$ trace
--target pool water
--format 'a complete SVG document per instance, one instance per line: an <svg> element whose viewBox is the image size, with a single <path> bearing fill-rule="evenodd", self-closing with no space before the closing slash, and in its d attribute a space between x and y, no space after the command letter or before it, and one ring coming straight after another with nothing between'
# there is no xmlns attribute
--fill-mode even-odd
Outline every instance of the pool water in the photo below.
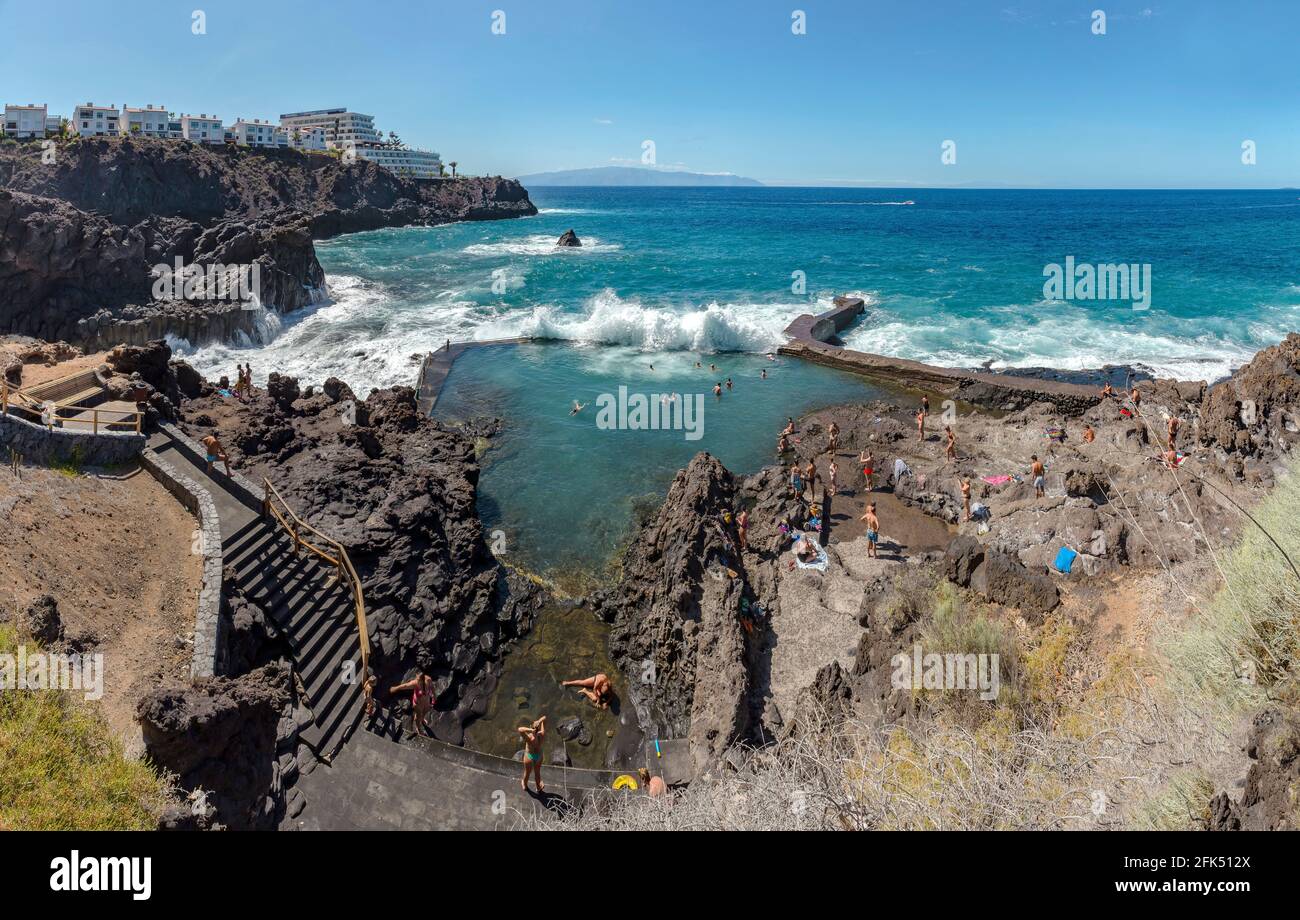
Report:
<svg viewBox="0 0 1300 920"><path fill-rule="evenodd" d="M552 344L485 346L467 351L455 362L433 414L444 422L498 416L505 423L480 460L479 512L501 560L569 585L603 577L624 544L636 515L654 513L675 476L698 451L709 451L734 473L747 475L774 461L777 436L787 420L826 405L886 398L889 393L856 376L790 358L740 354L700 355L690 352L645 354L633 348ZM635 430L600 427L602 394L616 401L620 386L661 406L660 395L677 393L700 407L698 439L690 440L685 429ZM575 399L587 406L579 414L570 415ZM713 385L724 381L722 398L712 395ZM734 383L731 391L724 390L727 377Z"/></svg>

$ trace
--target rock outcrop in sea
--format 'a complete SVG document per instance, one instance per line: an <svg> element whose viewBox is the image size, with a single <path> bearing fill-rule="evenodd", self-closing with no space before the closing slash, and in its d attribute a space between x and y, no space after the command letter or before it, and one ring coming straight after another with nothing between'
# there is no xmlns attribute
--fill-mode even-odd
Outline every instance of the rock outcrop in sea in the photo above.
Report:
<svg viewBox="0 0 1300 920"><path fill-rule="evenodd" d="M403 179L365 160L346 165L336 158L287 150L261 150L133 138L82 138L57 146L54 164L44 164L38 145L0 147L0 288L7 294L0 304L0 332L67 341L90 350L146 342L170 334L198 343L256 333L265 310L284 313L299 309L324 294L325 279L312 240L363 230L531 215L537 213L522 185L502 178L464 178L426 181ZM174 266L179 259L183 265L258 267L257 298L216 298L158 287L155 266Z"/></svg>

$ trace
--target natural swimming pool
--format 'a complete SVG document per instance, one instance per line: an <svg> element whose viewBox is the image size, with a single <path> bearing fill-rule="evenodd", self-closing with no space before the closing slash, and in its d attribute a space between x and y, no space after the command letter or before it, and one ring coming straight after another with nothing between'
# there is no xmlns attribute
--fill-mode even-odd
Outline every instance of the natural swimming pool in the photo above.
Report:
<svg viewBox="0 0 1300 920"><path fill-rule="evenodd" d="M789 358L739 354L703 355L687 352L646 354L631 348L528 344L470 349L455 362L433 414L446 422L485 416L502 418L503 426L481 458L479 509L486 531L497 533L502 560L559 580L575 576L600 576L623 543L637 513L657 510L674 476L699 451L709 451L735 474L751 473L775 461L776 439L786 419L831 404L885 398L889 393L856 376ZM686 429L648 430L601 426L599 408L617 399L622 386L629 398L642 394L650 404L664 409L663 396L675 394L702 407L698 439L688 439ZM587 405L579 414L570 415L575 399ZM722 381L724 395L715 398L711 388Z"/></svg>

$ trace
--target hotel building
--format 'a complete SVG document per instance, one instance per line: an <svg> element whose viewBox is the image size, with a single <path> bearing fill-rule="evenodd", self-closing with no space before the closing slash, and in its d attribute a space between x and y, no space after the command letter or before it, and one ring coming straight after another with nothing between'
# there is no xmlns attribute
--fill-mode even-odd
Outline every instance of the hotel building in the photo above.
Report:
<svg viewBox="0 0 1300 920"><path fill-rule="evenodd" d="M173 136L171 132L173 117L164 107L150 105L143 108L124 106L121 115L121 132L126 135L160 138L166 139Z"/></svg>
<svg viewBox="0 0 1300 920"><path fill-rule="evenodd" d="M282 144L280 137L282 132L279 127L267 121L256 120L250 121L240 119L231 125L227 132L228 136L232 135L235 143L246 146L255 147L273 148L287 145L287 137Z"/></svg>
<svg viewBox="0 0 1300 920"><path fill-rule="evenodd" d="M4 110L3 133L6 137L23 138L45 137L49 130L49 120L46 105L6 105ZM56 134L59 120L54 118Z"/></svg>
<svg viewBox="0 0 1300 920"><path fill-rule="evenodd" d="M356 151L357 158L373 162L398 175L413 178L437 178L441 173L442 160L437 152L411 149L371 146L357 146Z"/></svg>
<svg viewBox="0 0 1300 920"><path fill-rule="evenodd" d="M223 144L225 140L221 119L215 116L209 116L205 113L198 116L182 114L180 118L182 136L186 139L196 143Z"/></svg>
<svg viewBox="0 0 1300 920"><path fill-rule="evenodd" d="M114 106L98 106L89 102L73 108L72 130L83 137L94 137L115 136L120 133L120 114Z"/></svg>
<svg viewBox="0 0 1300 920"><path fill-rule="evenodd" d="M320 127L324 132L328 147L341 149L350 144L360 145L380 143L381 137L374 125L374 116L349 111L343 108L328 109L284 114L280 115L280 127L286 130Z"/></svg>

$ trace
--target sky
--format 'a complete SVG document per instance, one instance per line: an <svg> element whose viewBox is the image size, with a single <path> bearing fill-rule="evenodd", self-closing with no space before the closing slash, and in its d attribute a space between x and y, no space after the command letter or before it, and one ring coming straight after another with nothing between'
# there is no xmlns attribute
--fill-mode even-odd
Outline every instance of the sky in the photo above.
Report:
<svg viewBox="0 0 1300 920"><path fill-rule="evenodd" d="M76 103L162 104L173 111L276 120L283 112L340 106L375 115L379 128L458 162L463 173L512 175L557 169L642 164L644 141L652 141L657 168L733 173L777 184L950 187L1265 188L1300 185L1300 0L784 0L346 0L0 0L0 102L47 104L65 116ZM1242 163L1245 142L1253 142L1254 164Z"/></svg>

